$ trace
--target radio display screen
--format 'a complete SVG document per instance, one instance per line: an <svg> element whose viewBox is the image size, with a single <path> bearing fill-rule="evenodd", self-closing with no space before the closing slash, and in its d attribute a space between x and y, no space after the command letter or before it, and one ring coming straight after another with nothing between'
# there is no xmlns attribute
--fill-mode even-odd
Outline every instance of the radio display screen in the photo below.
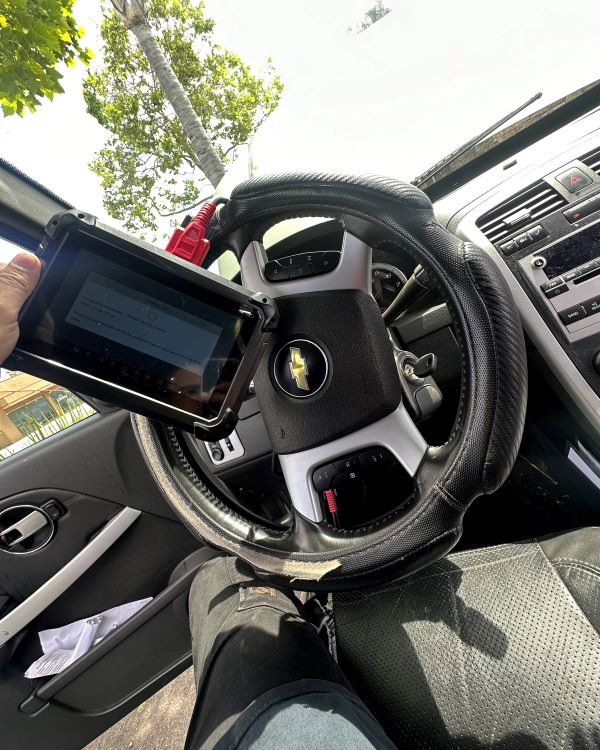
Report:
<svg viewBox="0 0 600 750"><path fill-rule="evenodd" d="M590 260L600 257L600 223L576 234L541 253L548 260L544 271L550 279L563 274Z"/></svg>

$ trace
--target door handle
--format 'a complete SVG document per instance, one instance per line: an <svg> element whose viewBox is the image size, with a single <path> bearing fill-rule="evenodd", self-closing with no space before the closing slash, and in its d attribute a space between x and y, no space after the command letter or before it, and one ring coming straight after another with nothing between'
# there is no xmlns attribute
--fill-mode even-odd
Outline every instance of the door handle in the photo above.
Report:
<svg viewBox="0 0 600 750"><path fill-rule="evenodd" d="M0 647L31 622L74 583L116 542L141 514L141 510L125 507L109 520L81 551L24 601L0 619Z"/></svg>
<svg viewBox="0 0 600 750"><path fill-rule="evenodd" d="M37 509L32 511L26 516L0 532L0 546L9 550L16 545L21 543L35 534L47 526L53 526L53 521L44 511Z"/></svg>

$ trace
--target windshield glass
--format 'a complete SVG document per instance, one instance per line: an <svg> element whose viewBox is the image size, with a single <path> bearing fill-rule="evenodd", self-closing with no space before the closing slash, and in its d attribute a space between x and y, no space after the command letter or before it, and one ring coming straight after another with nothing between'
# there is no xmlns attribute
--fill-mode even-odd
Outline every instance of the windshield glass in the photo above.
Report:
<svg viewBox="0 0 600 750"><path fill-rule="evenodd" d="M579 2L576 11L566 3L507 0L495 9L471 0L428 5L418 0L306 0L301 3L282 3L275 0L206 0L205 4L193 1L147 0L148 23L178 77L227 172L227 188L254 174L292 170L384 173L410 180L540 91L544 95L517 117L527 116L573 90L600 78L595 52L600 6L591 0ZM80 46L91 49L90 59L57 62L62 93L40 94L32 111L4 116L0 123L1 155L70 203L159 243L212 190L205 166L200 165L169 100L162 95L156 73L141 54L134 34L123 27L110 4L62 1L84 31Z"/></svg>

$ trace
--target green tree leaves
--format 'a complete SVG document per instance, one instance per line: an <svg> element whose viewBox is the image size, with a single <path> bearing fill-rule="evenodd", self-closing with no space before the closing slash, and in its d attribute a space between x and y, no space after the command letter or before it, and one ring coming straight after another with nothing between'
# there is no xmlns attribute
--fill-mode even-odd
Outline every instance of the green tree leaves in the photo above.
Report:
<svg viewBox="0 0 600 750"><path fill-rule="evenodd" d="M84 83L84 96L88 110L111 134L90 166L102 180L105 209L130 230L141 233L158 231L157 218L194 206L208 186L195 153L145 56L113 10L106 8L101 34L104 45L104 57L101 69L90 71ZM222 160L230 160L239 146L247 142L258 126L277 106L283 86L268 60L262 76L256 75L236 54L217 45L213 39L214 21L204 15L204 4L187 0L147 0L146 9L152 32L192 104L193 108Z"/></svg>
<svg viewBox="0 0 600 750"><path fill-rule="evenodd" d="M78 27L72 12L73 0L0 0L0 105L5 116L15 113L22 116L26 108L33 112L43 98L53 99L54 95L63 91L60 81L62 76L57 69L59 62L73 66L78 59L87 64L92 56L91 50L82 48L80 41L84 30Z"/></svg>
<svg viewBox="0 0 600 750"><path fill-rule="evenodd" d="M362 22L354 30L351 26L348 29L349 34L356 30L356 33L361 33L365 31L378 21L391 12L391 8L384 6L383 0L376 0L374 5L365 12Z"/></svg>

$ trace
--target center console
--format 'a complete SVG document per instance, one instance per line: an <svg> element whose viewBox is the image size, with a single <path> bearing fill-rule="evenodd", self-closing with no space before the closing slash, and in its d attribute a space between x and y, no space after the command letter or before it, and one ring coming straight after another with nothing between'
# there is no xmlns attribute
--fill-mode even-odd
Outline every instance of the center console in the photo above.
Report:
<svg viewBox="0 0 600 750"><path fill-rule="evenodd" d="M532 382L545 372L552 376L578 424L600 449L600 112L600 108L536 142L437 201L434 206L437 220L453 234L482 248L504 276L516 303L526 334L535 352L534 359L543 361L547 368L531 370Z"/></svg>
<svg viewBox="0 0 600 750"><path fill-rule="evenodd" d="M544 158L528 167L522 154L513 163L523 165L518 174L507 178L504 167L499 167L487 174L487 186L476 198L477 181L465 186L441 206L435 205L438 218L444 209L454 214L443 222L454 233L481 246L498 265L510 286L520 311L526 332L562 384L593 425L596 432L600 434L600 111L598 118L599 129L591 139L588 132L584 145L573 143L563 152L546 149ZM463 208L456 210L454 201L466 199ZM543 150L538 143L537 156Z"/></svg>
<svg viewBox="0 0 600 750"><path fill-rule="evenodd" d="M519 268L537 295L560 326L562 332L571 343L600 332L600 218L596 215L594 224L578 230L519 260ZM579 208L575 207L563 212L566 217L579 216ZM600 195L592 199L600 212Z"/></svg>

